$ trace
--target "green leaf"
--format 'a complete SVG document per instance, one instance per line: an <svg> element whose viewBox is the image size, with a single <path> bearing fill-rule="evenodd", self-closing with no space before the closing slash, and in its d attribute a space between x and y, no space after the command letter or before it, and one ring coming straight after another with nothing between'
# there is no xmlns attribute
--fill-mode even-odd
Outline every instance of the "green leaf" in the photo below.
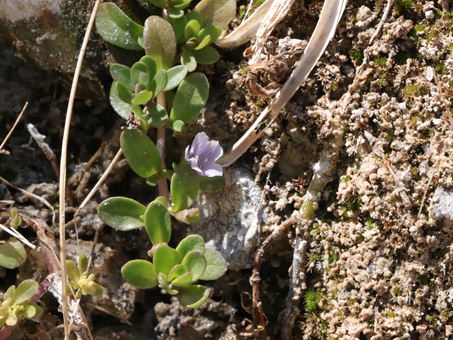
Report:
<svg viewBox="0 0 453 340"><path fill-rule="evenodd" d="M78 282L80 278L81 274L77 266L73 261L69 260L67 260L66 263L66 269L68 278L74 282Z"/></svg>
<svg viewBox="0 0 453 340"><path fill-rule="evenodd" d="M181 54L181 64L185 65L187 68L188 72L191 72L195 70L197 66L197 64L196 60L194 56L191 52L187 50L183 50Z"/></svg>
<svg viewBox="0 0 453 340"><path fill-rule="evenodd" d="M0 245L0 266L4 267L8 269L13 269L18 267L25 262L26 256L26 251L22 243L15 238L11 237L4 245Z"/></svg>
<svg viewBox="0 0 453 340"><path fill-rule="evenodd" d="M181 82L183 81L187 74L188 70L187 71L187 66L183 65L180 65L173 67L167 71L167 84L164 91L168 91L180 85Z"/></svg>
<svg viewBox="0 0 453 340"><path fill-rule="evenodd" d="M122 275L127 282L132 285L138 288L145 289L151 288L155 287L158 283L157 274L154 266L151 262L144 260L133 260L128 262L122 267L121 271Z"/></svg>
<svg viewBox="0 0 453 340"><path fill-rule="evenodd" d="M184 287L178 295L178 299L180 303L189 308L195 308L201 305L209 296L209 291L204 287L200 285L191 285L193 286Z"/></svg>
<svg viewBox="0 0 453 340"><path fill-rule="evenodd" d="M39 317L43 314L43 310L40 306L36 305L34 306L36 310L35 315L34 317L38 318Z"/></svg>
<svg viewBox="0 0 453 340"><path fill-rule="evenodd" d="M157 67L156 63L152 57L148 56L143 56L140 60L140 62L144 63L147 67L148 74L151 80L156 75L157 71Z"/></svg>
<svg viewBox="0 0 453 340"><path fill-rule="evenodd" d="M225 182L225 180L223 176L219 176L211 177L201 176L200 179L200 185L199 187L200 193L212 193L216 192L221 189Z"/></svg>
<svg viewBox="0 0 453 340"><path fill-rule="evenodd" d="M102 296L104 292L104 288L99 284L95 282L93 282L91 286L95 288L95 293L92 295L97 296Z"/></svg>
<svg viewBox="0 0 453 340"><path fill-rule="evenodd" d="M178 294L178 290L175 290L171 288L166 275L162 273L159 273L158 276L158 280L159 284L167 293L171 295L175 295Z"/></svg>
<svg viewBox="0 0 453 340"><path fill-rule="evenodd" d="M166 8L168 2L165 0L149 0L147 1L154 5L160 8Z"/></svg>
<svg viewBox="0 0 453 340"><path fill-rule="evenodd" d="M177 287L185 286L189 285L194 282L193 278L193 274L192 272L188 272L184 274L177 278L172 281L171 285Z"/></svg>
<svg viewBox="0 0 453 340"><path fill-rule="evenodd" d="M153 57L156 63L158 70L163 69L169 69L173 64L174 59L176 55L176 38L175 33L170 23L158 16L151 16L145 21L144 34L144 42L146 55Z"/></svg>
<svg viewBox="0 0 453 340"><path fill-rule="evenodd" d="M161 243L168 243L171 237L171 217L166 207L158 201L153 201L155 202L150 203L145 213L145 217L144 219L146 231L151 240L154 245Z"/></svg>
<svg viewBox="0 0 453 340"><path fill-rule="evenodd" d="M24 318L33 318L35 316L36 312L36 308L34 306L30 305L25 307L24 316Z"/></svg>
<svg viewBox="0 0 453 340"><path fill-rule="evenodd" d="M134 64L131 69L131 82L135 88L136 84L140 84L140 91L149 88L149 85L151 80L150 73L146 64L140 61L135 63Z"/></svg>
<svg viewBox="0 0 453 340"><path fill-rule="evenodd" d="M12 298L14 295L16 289L17 288L13 285L9 287L5 293L5 294L10 295L8 296Z"/></svg>
<svg viewBox="0 0 453 340"><path fill-rule="evenodd" d="M39 288L39 283L33 280L23 280L16 289L14 295L12 299L16 304L20 304L28 300L35 295Z"/></svg>
<svg viewBox="0 0 453 340"><path fill-rule="evenodd" d="M192 280L191 284L192 283L198 280L200 276L204 273L205 270L207 265L207 261L203 253L202 252L197 250L192 250L194 251L189 251L185 256L182 261L182 265L189 271L193 274Z"/></svg>
<svg viewBox="0 0 453 340"><path fill-rule="evenodd" d="M197 174L190 166L187 162L183 161L178 165L176 166L174 175L172 176L171 183L171 193L172 201L174 205L172 211L175 213L190 207L196 199L198 195L199 183L199 177Z"/></svg>
<svg viewBox="0 0 453 340"><path fill-rule="evenodd" d="M173 7L180 9L184 9L188 7L190 4L191 0L188 0L184 1L179 4L174 5Z"/></svg>
<svg viewBox="0 0 453 340"><path fill-rule="evenodd" d="M153 92L151 92L147 90L143 90L136 95L132 101L132 104L138 105L142 105L147 103L147 102L153 98Z"/></svg>
<svg viewBox="0 0 453 340"><path fill-rule="evenodd" d="M207 261L207 266L203 274L198 278L206 281L209 280L215 280L224 275L227 269L227 263L221 253L213 249L206 248L204 254Z"/></svg>
<svg viewBox="0 0 453 340"><path fill-rule="evenodd" d="M169 9L168 7L167 13L168 17L170 17L176 19L180 18L184 16L184 11L181 9L176 8L174 7L170 7Z"/></svg>
<svg viewBox="0 0 453 340"><path fill-rule="evenodd" d="M191 209L187 209L174 213L174 217L179 221L186 224L198 223L200 220L200 212L198 208L189 208Z"/></svg>
<svg viewBox="0 0 453 340"><path fill-rule="evenodd" d="M78 258L78 268L80 273L83 273L87 271L88 265L88 260L85 254L83 252Z"/></svg>
<svg viewBox="0 0 453 340"><path fill-rule="evenodd" d="M203 0L195 7L194 11L199 12L205 25L206 26L211 25L215 25L221 27L222 29L226 28L231 21L235 18L236 12L236 0Z"/></svg>
<svg viewBox="0 0 453 340"><path fill-rule="evenodd" d="M199 235L190 235L185 238L181 240L176 249L176 251L180 254L181 258L184 258L188 252L196 250L201 252L204 253L205 249L205 244L203 238Z"/></svg>
<svg viewBox="0 0 453 340"><path fill-rule="evenodd" d="M206 104L209 94L209 84L205 75L201 73L193 73L187 77L181 83L176 92L170 116L171 121L181 120L185 123L188 123L197 117L201 110Z"/></svg>
<svg viewBox="0 0 453 340"><path fill-rule="evenodd" d="M177 265L180 264L182 259L177 251L165 244L159 244L155 250L154 255L154 261L155 268L158 273L162 273L168 276L172 268Z"/></svg>
<svg viewBox="0 0 453 340"><path fill-rule="evenodd" d="M110 72L113 79L114 80L119 82L120 83L130 91L135 91L135 87L131 82L130 75L131 69L128 67L124 65L118 64L112 64L110 67Z"/></svg>
<svg viewBox="0 0 453 340"><path fill-rule="evenodd" d="M110 102L113 108L117 114L121 117L126 120L130 118L130 111L133 111L138 117L143 116L143 112L139 106L133 104L129 104L123 101L119 96L118 91L118 86L117 88L118 82L116 81L112 83L110 94Z"/></svg>
<svg viewBox="0 0 453 340"><path fill-rule="evenodd" d="M119 47L131 50L143 50L143 48L138 41L143 37L144 27L136 23L125 14L118 6L111 2L107 2L105 3L101 3L98 9L96 20L96 29L105 41Z"/></svg>
<svg viewBox="0 0 453 340"><path fill-rule="evenodd" d="M185 28L184 36L186 40L189 40L191 38L197 37L201 27L200 23L197 20L193 19L195 20L190 20L187 24Z"/></svg>
<svg viewBox="0 0 453 340"><path fill-rule="evenodd" d="M167 123L167 127L177 132L182 132L184 127L184 122L180 120L176 120L176 121Z"/></svg>
<svg viewBox="0 0 453 340"><path fill-rule="evenodd" d="M198 38L201 40L207 36L210 36L210 43L212 43L216 41L220 36L222 32L222 28L218 26L212 25L207 27L206 27L201 30L198 35Z"/></svg>
<svg viewBox="0 0 453 340"><path fill-rule="evenodd" d="M114 229L122 231L127 231L139 228L144 227L144 223L141 217L145 214L146 207L132 199L124 197L112 197L102 202L98 208L98 215L101 220Z"/></svg>
<svg viewBox="0 0 453 340"><path fill-rule="evenodd" d="M114 82L113 85L119 98L119 99L125 103L129 104L132 102L133 94L124 86L119 82Z"/></svg>
<svg viewBox="0 0 453 340"><path fill-rule="evenodd" d="M172 26L174 31L177 42L178 43L184 43L185 41L184 35L185 25L186 27L188 21L187 20L184 16L180 18L174 18L168 17L167 20Z"/></svg>
<svg viewBox="0 0 453 340"><path fill-rule="evenodd" d="M208 45L210 41L210 36L205 36L201 41L195 48L195 50L198 50L202 49Z"/></svg>
<svg viewBox="0 0 453 340"><path fill-rule="evenodd" d="M164 125L165 125L168 120L168 114L164 107L163 107L159 104L155 103L150 106L149 106L146 114L146 118L149 124L153 127L158 128Z"/></svg>
<svg viewBox="0 0 453 340"><path fill-rule="evenodd" d="M140 176L144 178L147 178L160 171L161 167L161 162L159 153L156 147L149 137L141 132L140 130L135 129L131 130L127 129L122 132L120 142L122 150L132 169Z"/></svg>
<svg viewBox="0 0 453 340"><path fill-rule="evenodd" d="M167 82L167 71L163 69L159 71L158 71L154 78L152 80L150 84L150 90L152 90L154 94L154 97L156 97L166 88Z"/></svg>
<svg viewBox="0 0 453 340"><path fill-rule="evenodd" d="M191 11L185 15L186 20L187 18L187 22L188 22L192 20L195 20L199 22L200 26L203 27L203 20L199 12L195 11Z"/></svg>
<svg viewBox="0 0 453 340"><path fill-rule="evenodd" d="M192 52L198 64L207 65L213 64L219 60L220 56L218 52L214 47L210 46L205 46L205 47L199 50L193 50Z"/></svg>
<svg viewBox="0 0 453 340"><path fill-rule="evenodd" d="M181 264L178 264L172 268L168 276L168 281L171 282L175 279L185 274L187 274L188 270Z"/></svg>

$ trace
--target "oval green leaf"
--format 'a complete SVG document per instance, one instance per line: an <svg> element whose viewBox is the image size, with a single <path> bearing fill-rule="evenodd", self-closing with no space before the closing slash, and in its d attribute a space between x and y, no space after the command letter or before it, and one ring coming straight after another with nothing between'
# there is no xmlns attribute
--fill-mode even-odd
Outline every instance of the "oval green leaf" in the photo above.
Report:
<svg viewBox="0 0 453 340"><path fill-rule="evenodd" d="M148 101L152 99L153 95L153 93L147 90L144 90L142 91L136 95L132 101L132 104L138 105L142 105L147 103Z"/></svg>
<svg viewBox="0 0 453 340"><path fill-rule="evenodd" d="M132 169L140 176L144 178L147 178L159 172L161 168L161 162L159 153L156 147L149 137L137 129L129 130L130 129L122 131L120 142L122 150Z"/></svg>
<svg viewBox="0 0 453 340"><path fill-rule="evenodd" d="M144 260L133 260L128 262L122 267L121 271L122 275L127 282L132 285L138 288L145 289L156 287L158 283L157 274L154 266L151 262Z"/></svg>
<svg viewBox="0 0 453 340"><path fill-rule="evenodd" d="M187 162L183 161L183 162L176 166L174 175L172 176L171 183L171 195L172 201L174 205L172 211L175 213L190 207L196 199L198 195L199 185L199 177L197 173L193 170Z"/></svg>
<svg viewBox="0 0 453 340"><path fill-rule="evenodd" d="M197 64L196 60L194 56L191 52L187 50L183 50L183 51L181 54L181 64L185 65L187 68L188 72L191 72L195 70L197 66Z"/></svg>
<svg viewBox="0 0 453 340"><path fill-rule="evenodd" d="M184 258L189 251L191 251L195 250L200 251L204 253L205 249L205 244L203 238L199 235L190 235L185 238L181 240L176 249L176 251L180 254L181 258Z"/></svg>
<svg viewBox="0 0 453 340"><path fill-rule="evenodd" d="M146 231L151 240L154 245L161 243L168 243L171 237L171 217L166 207L158 201L153 201L155 202L151 202L146 210L144 219Z"/></svg>
<svg viewBox="0 0 453 340"><path fill-rule="evenodd" d="M197 37L200 31L201 27L200 23L197 20L193 19L188 22L185 28L184 35L185 39L188 40L192 38Z"/></svg>
<svg viewBox="0 0 453 340"><path fill-rule="evenodd" d="M167 71L163 69L159 71L158 71L150 83L149 87L152 92L153 90L154 96L155 97L156 97L166 88L167 82Z"/></svg>
<svg viewBox="0 0 453 340"><path fill-rule="evenodd" d="M146 89L150 87L149 86L151 79L150 72L146 64L140 61L135 63L132 67L130 72L131 76L131 82L135 89L136 88L136 84L140 84L140 90Z"/></svg>
<svg viewBox="0 0 453 340"><path fill-rule="evenodd" d="M25 262L26 256L26 251L23 245L20 241L15 238L10 238L6 243L0 246L0 266L4 267L8 269L13 269L18 267Z"/></svg>
<svg viewBox="0 0 453 340"><path fill-rule="evenodd" d="M167 84L164 91L168 91L180 85L181 82L183 81L187 74L188 70L187 71L187 66L183 65L180 65L173 67L167 71Z"/></svg>
<svg viewBox="0 0 453 340"><path fill-rule="evenodd" d="M67 275L71 281L75 282L76 283L79 281L81 274L78 267L77 266L73 261L69 260L67 260L66 263L66 267Z"/></svg>
<svg viewBox="0 0 453 340"><path fill-rule="evenodd" d="M188 272L178 277L172 281L171 285L175 287L187 286L194 282L196 280L193 280L193 274L192 272Z"/></svg>
<svg viewBox="0 0 453 340"><path fill-rule="evenodd" d="M35 281L30 279L22 281L16 289L13 297L13 301L17 304L20 304L28 300L35 295L39 288L39 284Z"/></svg>
<svg viewBox="0 0 453 340"><path fill-rule="evenodd" d="M193 274L192 280L191 284L192 283L198 280L204 272L207 266L207 261L204 255L201 251L195 250L191 251L189 251L185 256L182 261L182 265L189 271Z"/></svg>
<svg viewBox="0 0 453 340"><path fill-rule="evenodd" d="M145 21L144 32L144 42L146 55L153 57L156 63L158 70L163 69L168 70L173 64L173 62L176 55L176 38L175 33L170 23L158 16L151 16Z"/></svg>
<svg viewBox="0 0 453 340"><path fill-rule="evenodd" d="M204 26L213 25L219 26L223 29L227 27L230 22L235 18L236 12L236 0L203 0L195 7L194 11L199 12L204 22Z"/></svg>
<svg viewBox="0 0 453 340"><path fill-rule="evenodd" d="M173 105L170 116L170 121L182 120L185 124L196 118L206 103L209 95L209 84L205 75L201 73L195 73L190 75L184 80L180 84L174 98Z"/></svg>
<svg viewBox="0 0 453 340"><path fill-rule="evenodd" d="M127 231L139 228L144 227L144 223L142 217L145 213L147 207L132 199L124 197L112 197L102 202L98 208L98 215L101 220L114 229L122 231Z"/></svg>
<svg viewBox="0 0 453 340"><path fill-rule="evenodd" d="M130 91L135 91L135 86L132 84L130 75L131 69L127 66L119 64L112 64L110 68L110 71L112 78L120 83Z"/></svg>
<svg viewBox="0 0 453 340"><path fill-rule="evenodd" d="M188 270L181 264L178 264L172 268L168 276L168 277L169 282L171 282L175 279L185 274L187 274Z"/></svg>
<svg viewBox="0 0 453 340"><path fill-rule="evenodd" d="M204 28L199 32L198 38L201 40L207 36L210 36L210 43L212 43L216 41L220 36L222 32L222 31L221 27L212 25Z"/></svg>
<svg viewBox="0 0 453 340"><path fill-rule="evenodd" d="M138 40L143 38L144 27L136 23L125 14L118 6L111 2L107 2L105 3L101 3L98 9L96 20L96 29L105 41L121 48L132 50L143 50L143 47L139 44Z"/></svg>
<svg viewBox="0 0 453 340"><path fill-rule="evenodd" d="M178 294L178 290L176 290L172 289L169 283L166 275L162 273L159 273L158 276L158 280L160 287L162 287L167 293L171 295L175 295Z"/></svg>
<svg viewBox="0 0 453 340"><path fill-rule="evenodd" d="M195 48L195 50L200 50L207 46L209 44L210 40L210 36L205 36L201 41Z"/></svg>
<svg viewBox="0 0 453 340"><path fill-rule="evenodd" d="M159 244L155 250L154 255L154 261L155 268L158 273L162 273L168 276L173 267L181 263L181 258L178 252L165 244Z"/></svg>
<svg viewBox="0 0 453 340"><path fill-rule="evenodd" d="M192 51L193 54L198 64L207 65L213 64L219 60L220 56L217 50L213 47L209 45L199 50L197 49Z"/></svg>
<svg viewBox="0 0 453 340"><path fill-rule="evenodd" d="M193 286L184 287L178 295L178 299L180 303L189 308L195 308L201 305L209 296L209 291L204 287L200 285L191 285Z"/></svg>
<svg viewBox="0 0 453 340"><path fill-rule="evenodd" d="M146 118L149 124L153 127L158 128L165 125L167 123L168 119L168 114L165 108L159 104L155 103L150 106L149 106L146 114Z"/></svg>
<svg viewBox="0 0 453 340"><path fill-rule="evenodd" d="M139 117L143 116L143 112L138 105L130 104L123 101L120 97L118 91L118 84L120 84L116 81L112 83L110 94L110 103L117 114L121 117L126 120L130 118L130 112L132 111Z"/></svg>
<svg viewBox="0 0 453 340"><path fill-rule="evenodd" d="M206 281L211 280L215 280L224 275L227 269L227 263L221 253L213 249L206 248L204 254L207 261L207 266L203 274L198 278Z"/></svg>
<svg viewBox="0 0 453 340"><path fill-rule="evenodd" d="M160 8L166 8L167 4L167 1L165 0L149 0L147 1L154 5Z"/></svg>

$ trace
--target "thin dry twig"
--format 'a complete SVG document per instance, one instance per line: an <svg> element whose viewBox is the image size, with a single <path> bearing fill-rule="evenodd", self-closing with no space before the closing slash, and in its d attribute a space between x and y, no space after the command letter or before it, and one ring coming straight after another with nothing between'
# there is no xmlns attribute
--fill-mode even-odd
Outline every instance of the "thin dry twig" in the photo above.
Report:
<svg viewBox="0 0 453 340"><path fill-rule="evenodd" d="M96 192L103 183L113 168L120 158L122 154L122 150L120 148L101 177L93 188L80 205L76 212L75 211L74 218L75 218L86 205Z"/></svg>
<svg viewBox="0 0 453 340"><path fill-rule="evenodd" d="M66 117L61 151L62 153L60 163L60 171L59 212L60 242L60 259L61 263L66 263L65 232L65 201L67 152L70 126L74 102L79 78L85 53L96 15L101 0L96 0L87 27L82 45L80 50L71 88ZM66 284L67 286L66 271L65 265L61 269L62 306L65 340L69 340L68 313L68 306Z"/></svg>
<svg viewBox="0 0 453 340"><path fill-rule="evenodd" d="M12 134L16 127L23 115L25 111L28 106L28 102L26 102L22 110L16 120L12 127L3 141L0 146L0 153L7 153L7 151L2 151L2 149Z"/></svg>
<svg viewBox="0 0 453 340"><path fill-rule="evenodd" d="M36 246L30 243L24 236L14 229L13 228L9 228L0 224L0 228L14 237L31 248L35 250Z"/></svg>

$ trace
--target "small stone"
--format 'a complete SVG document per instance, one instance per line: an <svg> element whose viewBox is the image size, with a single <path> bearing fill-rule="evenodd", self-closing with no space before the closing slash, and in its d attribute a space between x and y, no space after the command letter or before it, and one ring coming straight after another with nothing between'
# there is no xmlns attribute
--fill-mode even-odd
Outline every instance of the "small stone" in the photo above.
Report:
<svg viewBox="0 0 453 340"><path fill-rule="evenodd" d="M259 240L259 226L263 218L259 206L262 195L262 189L255 183L253 173L243 168L237 168L232 170L225 169L225 185L219 192L200 195L197 205L200 210L201 218L200 222L191 226L190 232L201 235L205 240L207 247L214 248L223 254L229 265L229 269L237 270L251 267L254 263L255 253Z"/></svg>
<svg viewBox="0 0 453 340"><path fill-rule="evenodd" d="M453 189L449 189L441 187L438 187L435 192L432 200L432 204L430 208L430 215L434 220L439 221L443 220L447 222L453 223Z"/></svg>

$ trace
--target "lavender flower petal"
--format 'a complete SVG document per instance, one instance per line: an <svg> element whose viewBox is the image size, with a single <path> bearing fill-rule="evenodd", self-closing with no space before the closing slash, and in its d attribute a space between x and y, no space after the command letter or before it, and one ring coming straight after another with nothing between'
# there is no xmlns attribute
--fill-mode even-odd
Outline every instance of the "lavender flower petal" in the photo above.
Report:
<svg viewBox="0 0 453 340"><path fill-rule="evenodd" d="M215 164L215 161L219 159L223 155L223 151L218 142L216 141L210 141L208 136L203 132L196 135L192 144L185 149L185 159L194 170L202 176L210 177L221 176L223 171L220 165Z"/></svg>

